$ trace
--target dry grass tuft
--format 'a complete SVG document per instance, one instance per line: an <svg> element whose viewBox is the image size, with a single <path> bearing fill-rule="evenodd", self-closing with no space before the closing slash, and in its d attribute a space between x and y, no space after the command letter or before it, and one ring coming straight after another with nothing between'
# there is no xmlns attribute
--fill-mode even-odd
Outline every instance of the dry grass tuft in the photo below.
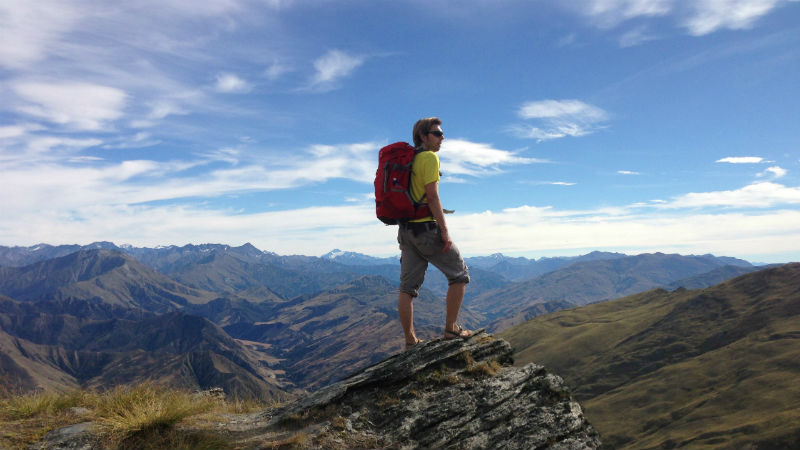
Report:
<svg viewBox="0 0 800 450"><path fill-rule="evenodd" d="M311 440L307 434L303 432L299 432L280 440L263 442L260 448L267 449L272 449L276 450L281 449L298 449L307 448Z"/></svg>
<svg viewBox="0 0 800 450"><path fill-rule="evenodd" d="M144 430L170 427L185 418L212 410L221 403L214 398L203 396L195 396L190 393L156 386L149 383L146 383L132 387L119 387L101 395L101 400L97 406L98 416L98 424L112 434L128 434Z"/></svg>
<svg viewBox="0 0 800 450"><path fill-rule="evenodd" d="M267 407L264 403L255 400L227 399L223 397L206 395L144 383L139 385L116 388L103 393L76 390L64 393L46 392L18 395L6 393L0 398L0 448L17 449L27 448L39 442L46 433L54 429L81 422L91 421L96 424L105 448L133 449L198 449L231 448L231 443L215 432L189 431L178 425L182 423L194 423L211 422L220 415L249 413ZM81 408L78 414L73 408Z"/></svg>
<svg viewBox="0 0 800 450"><path fill-rule="evenodd" d="M25 419L45 414L50 415L57 415L73 407L84 406L91 401L89 393L78 390L60 394L52 392L40 391L34 393L12 396L0 401L0 415L7 419L16 420Z"/></svg>
<svg viewBox="0 0 800 450"><path fill-rule="evenodd" d="M494 376L500 371L502 367L500 363L496 360L490 360L475 364L469 366L466 370L467 373L473 376L490 377Z"/></svg>

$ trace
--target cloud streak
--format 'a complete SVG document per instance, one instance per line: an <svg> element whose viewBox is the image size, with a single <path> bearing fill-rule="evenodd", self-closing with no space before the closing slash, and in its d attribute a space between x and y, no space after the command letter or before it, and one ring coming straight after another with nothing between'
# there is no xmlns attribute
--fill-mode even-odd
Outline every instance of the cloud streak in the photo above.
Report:
<svg viewBox="0 0 800 450"><path fill-rule="evenodd" d="M692 1L682 0L586 0L579 2L574 2L568 6L588 18L594 25L609 30L629 21L671 16L677 24L693 36L703 36L723 29L738 30L751 28L761 18L778 8L787 4L793 0L696 0ZM634 45L639 44L644 35L638 27L633 33L629 30L623 38L623 44Z"/></svg>
<svg viewBox="0 0 800 450"><path fill-rule="evenodd" d="M720 159L715 162L720 163L743 164L753 164L760 163L764 161L762 157L756 157L748 156L746 157L727 157Z"/></svg>
<svg viewBox="0 0 800 450"><path fill-rule="evenodd" d="M248 92L253 88L250 84L235 74L227 73L223 73L217 76L217 81L215 87L218 92L227 93L243 93Z"/></svg>
<svg viewBox="0 0 800 450"><path fill-rule="evenodd" d="M780 184L769 182L758 182L743 187L739 189L696 193L690 193L677 197L666 203L658 204L659 208L667 209L690 208L714 208L718 207L729 208L769 208L783 206L800 205L800 187L788 187Z"/></svg>
<svg viewBox="0 0 800 450"><path fill-rule="evenodd" d="M780 0L699 0L694 3L690 16L684 20L683 24L693 36L702 36L723 29L737 30L750 28L759 19L786 1Z"/></svg>
<svg viewBox="0 0 800 450"><path fill-rule="evenodd" d="M474 176L481 176L503 172L501 167L525 164L546 163L546 160L519 156L515 152L493 148L490 144L472 142L459 139L446 139L443 144L439 155L448 174Z"/></svg>
<svg viewBox="0 0 800 450"><path fill-rule="evenodd" d="M766 169L762 172L756 175L759 177L771 177L772 179L776 179L784 177L788 172L787 170L781 167L777 166L773 166Z"/></svg>
<svg viewBox="0 0 800 450"><path fill-rule="evenodd" d="M327 91L336 88L341 80L349 76L359 67L365 62L365 58L361 56L355 56L339 50L330 50L324 55L317 59L314 63L315 72L306 87L307 90L318 91Z"/></svg>
<svg viewBox="0 0 800 450"><path fill-rule="evenodd" d="M17 107L17 111L35 118L43 119L49 122L78 130L96 131L107 127L109 123L121 117L126 104L127 94L122 90L109 86L80 82L20 82L12 83L12 88L22 101L21 105Z"/></svg>
<svg viewBox="0 0 800 450"><path fill-rule="evenodd" d="M582 101L573 99L561 100L544 100L527 102L518 109L517 114L522 119L535 121L534 125L527 124L521 125L516 125L511 128L518 136L543 141L568 137L577 137L591 134L604 127L604 123L609 119L609 114L600 108Z"/></svg>

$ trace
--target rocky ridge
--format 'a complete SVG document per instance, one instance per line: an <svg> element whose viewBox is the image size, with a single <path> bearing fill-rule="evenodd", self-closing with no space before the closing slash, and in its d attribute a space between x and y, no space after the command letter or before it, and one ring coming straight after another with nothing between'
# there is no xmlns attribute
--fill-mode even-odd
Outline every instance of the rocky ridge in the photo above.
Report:
<svg viewBox="0 0 800 450"><path fill-rule="evenodd" d="M343 380L283 406L247 415L235 415L213 425L214 432L221 433L238 448L415 449L511 449L584 450L600 448L599 436L583 415L581 407L573 398L560 377L533 363L520 368L512 366L512 348L508 342L482 332L472 338L448 340L440 338L425 342L356 373ZM36 448L48 449L75 448L75 442L92 442L86 438L92 427L83 427L74 436L65 439L63 430L56 430Z"/></svg>
<svg viewBox="0 0 800 450"><path fill-rule="evenodd" d="M400 353L281 409L262 413L269 429L292 427L315 437L321 447L351 447L362 445L369 447L413 449L437 448L444 449L591 449L599 447L599 438L586 420L578 403L573 400L562 379L536 364L513 369L512 348L507 342L482 333L467 341L437 339ZM347 430L344 434L330 433L337 428Z"/></svg>

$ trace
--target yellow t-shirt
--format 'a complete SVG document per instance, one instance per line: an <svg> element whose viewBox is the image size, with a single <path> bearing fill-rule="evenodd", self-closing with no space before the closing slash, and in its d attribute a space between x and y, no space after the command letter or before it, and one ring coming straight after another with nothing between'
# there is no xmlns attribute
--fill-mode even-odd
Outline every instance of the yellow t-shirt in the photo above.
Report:
<svg viewBox="0 0 800 450"><path fill-rule="evenodd" d="M410 191L413 200L419 203L425 193L425 186L432 182L438 182L440 178L440 162L437 154L431 151L424 151L417 154L414 159L412 165L412 171ZM419 222L434 221L433 215L428 217L420 219L412 220L409 222ZM427 204L427 198L423 200Z"/></svg>

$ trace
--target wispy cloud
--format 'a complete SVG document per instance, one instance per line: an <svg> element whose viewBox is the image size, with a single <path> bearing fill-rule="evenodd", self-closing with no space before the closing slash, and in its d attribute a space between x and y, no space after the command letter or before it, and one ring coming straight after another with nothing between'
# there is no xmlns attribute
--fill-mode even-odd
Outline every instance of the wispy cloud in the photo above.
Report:
<svg viewBox="0 0 800 450"><path fill-rule="evenodd" d="M587 135L593 133L602 128L609 117L608 113L598 107L579 100L571 99L567 100L546 100L527 102L520 107L517 113L521 119L537 121L535 125L526 124L513 126L512 130L521 137L535 139L542 141L570 136L574 137Z"/></svg>
<svg viewBox="0 0 800 450"><path fill-rule="evenodd" d="M490 144L473 142L457 139L446 139L443 143L440 156L444 170L448 174L459 175L478 176L501 172L503 166L548 162L545 160L520 156L515 152L493 148Z"/></svg>
<svg viewBox="0 0 800 450"><path fill-rule="evenodd" d="M4 66L9 68L20 69L42 60L52 51L52 47L63 34L71 30L79 20L80 16L75 6L69 2L46 0L32 2L23 0L0 2L0 28L4 31L0 41L0 67Z"/></svg>
<svg viewBox="0 0 800 450"><path fill-rule="evenodd" d="M761 17L794 0L698 0L694 1L676 0L585 0L570 3L566 7L571 8L586 16L596 26L607 29L615 28L628 21L636 19L650 19L658 17L673 17L675 22L693 36L701 36L723 29L746 29L752 27ZM639 43L641 38L649 36L638 29L626 33L621 40L623 46Z"/></svg>
<svg viewBox="0 0 800 450"><path fill-rule="evenodd" d="M27 124L18 124L14 125L0 126L0 139L18 138L24 136L32 131L41 130L43 127L37 124L25 123Z"/></svg>
<svg viewBox="0 0 800 450"><path fill-rule="evenodd" d="M573 186L578 184L574 182L554 181L522 181L519 183L524 184L544 186L546 185L555 186Z"/></svg>
<svg viewBox="0 0 800 450"><path fill-rule="evenodd" d="M572 7L579 8L580 12L589 17L597 25L604 28L610 28L632 18L662 16L668 14L673 8L674 0L585 0L585 1L573 3Z"/></svg>
<svg viewBox="0 0 800 450"><path fill-rule="evenodd" d="M336 145L319 145L295 152L294 156L266 162L231 148L224 148L184 161L131 160L120 162L110 162L93 158L73 159L73 151L103 144L101 140L42 137L32 141L28 155L0 168L0 190L7 193L2 204L6 214L20 213L30 205L50 205L70 211L83 211L95 205L133 205L158 201L176 201L188 198L210 198L246 192L286 189L341 178L368 184L374 179L375 169L374 155L381 144L377 142ZM213 163L223 163L229 166L198 172L186 171ZM146 143L151 136L145 133L134 138ZM52 151L57 147L62 155L59 159ZM52 156L32 158L34 154Z"/></svg>
<svg viewBox="0 0 800 450"><path fill-rule="evenodd" d="M778 166L773 166L768 168L764 171L756 175L759 177L771 177L772 179L776 179L784 177L788 172L787 170Z"/></svg>
<svg viewBox="0 0 800 450"><path fill-rule="evenodd" d="M715 162L719 163L744 164L751 164L760 163L764 161L762 157L744 156L746 157L727 157L720 159Z"/></svg>
<svg viewBox="0 0 800 450"><path fill-rule="evenodd" d="M310 207L253 213L208 207L204 202L158 202L154 200L193 197L204 199L223 194L317 182L328 177L368 178L359 180L367 186L374 173L374 151L379 142L331 146L315 146L302 151L296 161L278 169L240 160L247 155L223 148L216 159L233 158L237 166L198 176L191 175L194 162L162 162L139 160L116 163L86 161L84 165L43 163L15 169L4 168L0 174L4 214L0 216L0 234L9 242L32 245L38 242L63 243L85 243L97 239L151 246L169 243L223 242L237 245L249 241L260 248L282 253L321 254L334 246L376 255L396 254L395 229L376 222L371 195L344 197L340 206ZM800 251L800 213L790 207L800 204L800 188L764 181L733 190L691 193L651 204L581 210L527 206L450 216L451 232L465 254L487 254L491 252L531 253L530 241L542 255L575 254L602 248L635 253L651 251L730 254L742 256ZM482 167L505 162L512 164L518 156L505 152L474 162ZM487 228L504 237L501 242L486 235ZM351 165L355 160L365 160L363 167ZM575 183L547 182L566 187ZM30 208L30 205L49 205L45 208Z"/></svg>
<svg viewBox="0 0 800 450"><path fill-rule="evenodd" d="M275 61L267 67L263 72L263 74L269 81L274 81L293 70L291 66L283 62L279 61Z"/></svg>
<svg viewBox="0 0 800 450"><path fill-rule="evenodd" d="M787 2L785 0L698 0L693 3L692 14L682 22L693 36L702 36L721 29L746 29L752 27L756 21L780 5Z"/></svg>
<svg viewBox="0 0 800 450"><path fill-rule="evenodd" d="M800 220L800 212L794 210L764 211L745 213L738 212L708 213L703 211L675 214L669 212L638 214L625 209L615 210L574 211L526 206L498 211L489 211L479 214L455 215L447 220L452 234L464 254L477 255L494 252L530 254L528 242L535 242L539 255L568 254L575 255L598 249L606 249L634 254L649 252L731 255L760 258L767 254L789 254L800 250L800 231L795 224ZM501 243L491 236L505 236ZM487 236L485 229L495 231Z"/></svg>
<svg viewBox="0 0 800 450"><path fill-rule="evenodd" d="M252 89L252 85L233 73L223 73L218 75L215 87L218 92L227 93L243 93L248 92Z"/></svg>
<svg viewBox="0 0 800 450"><path fill-rule="evenodd" d="M623 175L640 175L640 172L625 170L618 170L617 173Z"/></svg>
<svg viewBox="0 0 800 450"><path fill-rule="evenodd" d="M317 59L314 63L315 72L306 87L307 90L320 91L327 91L335 88L340 80L349 76L359 67L365 62L365 57L352 55L339 50L330 50L324 55Z"/></svg>
<svg viewBox="0 0 800 450"><path fill-rule="evenodd" d="M658 38L657 36L650 31L646 26L640 25L622 34L619 38L619 45L623 48L633 47Z"/></svg>
<svg viewBox="0 0 800 450"><path fill-rule="evenodd" d="M732 208L771 208L775 207L800 204L800 187L790 187L770 182L758 182L743 187L739 189L696 193L689 193L675 198L668 202L659 204L659 208L673 209L680 208L713 208L717 207Z"/></svg>
<svg viewBox="0 0 800 450"><path fill-rule="evenodd" d="M61 81L51 82L21 81L12 84L12 88L22 102L17 108L18 112L56 124L80 130L99 130L106 127L109 123L121 117L126 104L127 94L123 91L114 87L82 82L65 82Z"/></svg>

